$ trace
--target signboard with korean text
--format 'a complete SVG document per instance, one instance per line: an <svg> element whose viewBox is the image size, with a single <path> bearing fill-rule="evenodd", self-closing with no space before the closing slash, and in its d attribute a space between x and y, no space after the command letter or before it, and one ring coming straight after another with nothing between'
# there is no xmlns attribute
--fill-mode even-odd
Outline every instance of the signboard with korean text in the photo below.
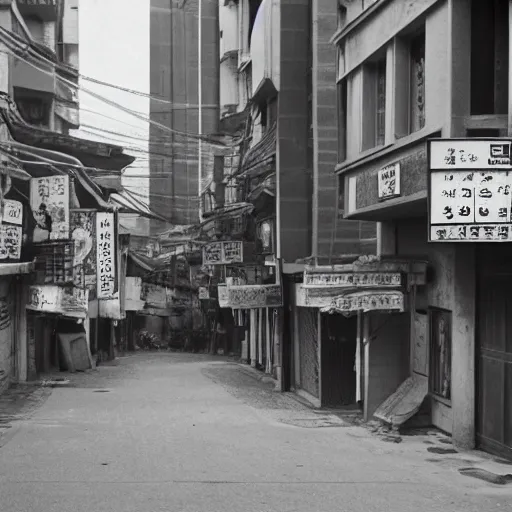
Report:
<svg viewBox="0 0 512 512"><path fill-rule="evenodd" d="M304 271L303 288L345 287L374 287L378 286L389 287L400 287L402 284L402 277L400 273L396 272L369 272L323 273L312 273Z"/></svg>
<svg viewBox="0 0 512 512"><path fill-rule="evenodd" d="M23 234L22 224L23 220L23 207L22 203L18 201L5 199L3 203L2 220L0 226L0 261L6 261L10 262L19 261L21 257L21 253Z"/></svg>
<svg viewBox="0 0 512 512"><path fill-rule="evenodd" d="M383 168L378 171L378 199L389 199L400 195L400 166L399 162L394 164L390 165Z"/></svg>
<svg viewBox="0 0 512 512"><path fill-rule="evenodd" d="M203 265L214 265L235 263L239 263L243 261L243 242L239 241L221 241L219 242L214 242L207 244L203 247Z"/></svg>
<svg viewBox="0 0 512 512"><path fill-rule="evenodd" d="M116 251L115 228L115 217L113 213L105 212L97 212L96 217L97 260L97 295L98 299L108 299L114 296L116 285Z"/></svg>
<svg viewBox="0 0 512 512"><path fill-rule="evenodd" d="M503 139L491 140L470 139L466 140L451 139L451 140L429 140L429 241L434 242L479 242L512 241L512 166L510 158L511 141Z"/></svg>
<svg viewBox="0 0 512 512"><path fill-rule="evenodd" d="M37 224L34 231L34 242L38 242L52 240L69 239L69 223L70 219L69 206L69 177L65 175L31 178L30 195L30 202L34 217Z"/></svg>

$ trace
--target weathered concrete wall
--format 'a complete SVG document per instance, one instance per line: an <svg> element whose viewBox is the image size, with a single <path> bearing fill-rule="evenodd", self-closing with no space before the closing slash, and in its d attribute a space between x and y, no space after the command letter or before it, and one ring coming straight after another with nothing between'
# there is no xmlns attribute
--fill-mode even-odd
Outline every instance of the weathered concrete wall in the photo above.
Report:
<svg viewBox="0 0 512 512"><path fill-rule="evenodd" d="M336 31L338 22L337 3L330 0L314 0L312 4L313 52L312 86L313 102L313 200L312 227L313 245L312 250L314 255L323 256L346 254L375 253L376 247L376 225L372 223L362 223L358 221L350 221L343 219L341 215L335 220L339 207L339 200L337 188L337 179L334 172L338 157L338 133L337 116L338 106L336 76L336 49L329 41ZM361 244L361 238L366 240L367 244Z"/></svg>
<svg viewBox="0 0 512 512"><path fill-rule="evenodd" d="M370 341L368 366L369 370L365 409L370 420L375 411L390 395L394 393L397 389L408 376L409 348L409 316L406 312L402 314L371 314L370 319ZM376 333L374 339L371 333Z"/></svg>
<svg viewBox="0 0 512 512"><path fill-rule="evenodd" d="M280 33L281 79L278 103L278 139L277 143L278 201L278 215L281 256L286 262L293 262L297 259L311 255L311 175L307 166L308 154L307 146L308 134L308 67L309 21L308 0L281 0L281 29Z"/></svg>
<svg viewBox="0 0 512 512"><path fill-rule="evenodd" d="M426 295L426 305L452 310L452 369L451 406L432 398L432 419L435 425L453 435L454 442L461 447L470 448L474 446L475 384L475 253L474 247L469 244L427 244L427 222L425 217L421 219L403 220L397 222L397 231L398 253L402 255L426 255L433 270L432 279L426 290L419 290L418 299L422 301L422 294ZM424 342L430 342L427 335Z"/></svg>

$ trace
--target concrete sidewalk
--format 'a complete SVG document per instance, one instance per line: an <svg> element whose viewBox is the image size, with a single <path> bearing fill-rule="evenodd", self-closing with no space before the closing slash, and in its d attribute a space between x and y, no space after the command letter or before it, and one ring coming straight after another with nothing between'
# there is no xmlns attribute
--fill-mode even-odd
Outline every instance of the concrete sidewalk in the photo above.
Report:
<svg viewBox="0 0 512 512"><path fill-rule="evenodd" d="M273 392L273 385L253 378L238 365L216 357L177 353L132 355L118 360L114 366L100 366L96 371L70 376L70 384L56 387L33 414L13 418L8 440L0 449L0 511L5 512L77 512L228 511L261 512L394 511L455 511L474 512L509 509L512 491L508 485L495 485L459 474L459 469L473 465L473 454L431 453L427 448L450 446L428 433L396 443L385 442L369 430L343 421L343 417L327 411L314 411L287 395Z"/></svg>

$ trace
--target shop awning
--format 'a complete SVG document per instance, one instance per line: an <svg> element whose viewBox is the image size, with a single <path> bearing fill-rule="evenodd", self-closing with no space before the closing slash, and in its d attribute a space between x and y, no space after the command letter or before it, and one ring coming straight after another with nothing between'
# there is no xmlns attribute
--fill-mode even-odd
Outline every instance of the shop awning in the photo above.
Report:
<svg viewBox="0 0 512 512"><path fill-rule="evenodd" d="M116 193L110 194L110 202L121 208L121 212L125 212L136 213L147 218L160 220L166 222L166 219L151 211L148 205L139 199L137 199L128 189L124 189Z"/></svg>
<svg viewBox="0 0 512 512"><path fill-rule="evenodd" d="M14 101L6 93L0 93L0 113L4 119L14 140L33 147L56 151L70 155L81 161L84 166L112 170L121 170L135 161L135 157L125 154L122 147L88 140L58 133L31 125L25 122L18 110Z"/></svg>

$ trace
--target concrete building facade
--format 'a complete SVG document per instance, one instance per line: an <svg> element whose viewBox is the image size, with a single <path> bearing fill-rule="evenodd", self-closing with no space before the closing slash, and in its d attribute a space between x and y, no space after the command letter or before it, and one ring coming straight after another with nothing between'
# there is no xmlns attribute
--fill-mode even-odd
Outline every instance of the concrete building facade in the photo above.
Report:
<svg viewBox="0 0 512 512"><path fill-rule="evenodd" d="M498 139L510 136L510 17L508 1L443 0L351 2L339 0L340 27L332 40L337 50L339 153L336 169L344 195L344 218L379 222L379 255L396 257L418 256L428 261L428 284L419 289L408 320L392 337L377 333L371 343L382 348L379 377L381 389L397 388L403 378L415 376L427 385L426 404L430 422L452 435L455 444L465 448L480 447L509 457L512 453L510 406L511 345L506 318L510 273L505 263L510 253L510 244L458 242L429 243L428 190L428 139L487 138ZM383 358L390 351L406 354L401 363ZM392 190L382 189L382 181L391 169L393 176ZM380 395L372 407L374 411L385 397Z"/></svg>
<svg viewBox="0 0 512 512"><path fill-rule="evenodd" d="M206 134L216 134L219 117L219 69L217 56L219 47L218 4L217 0L151 0L150 31L150 115L151 123L149 139L150 161L150 186L150 208L174 224L192 224L199 221L200 210L198 196L201 163L206 150L197 139L199 132ZM155 222L151 226L154 232L161 230L161 223ZM168 179L155 179L163 176ZM201 123L198 119L201 111Z"/></svg>

